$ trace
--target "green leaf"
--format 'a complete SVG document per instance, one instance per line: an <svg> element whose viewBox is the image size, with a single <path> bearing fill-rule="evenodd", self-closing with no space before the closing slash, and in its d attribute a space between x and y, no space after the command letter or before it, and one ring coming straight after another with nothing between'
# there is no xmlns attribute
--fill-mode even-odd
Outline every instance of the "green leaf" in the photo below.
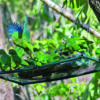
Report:
<svg viewBox="0 0 100 100"><path fill-rule="evenodd" d="M25 18L23 31L23 39L24 39L29 42L30 42L30 32L27 25L28 16L26 14Z"/></svg>
<svg viewBox="0 0 100 100"><path fill-rule="evenodd" d="M96 50L96 54L100 54L100 48L97 48Z"/></svg>

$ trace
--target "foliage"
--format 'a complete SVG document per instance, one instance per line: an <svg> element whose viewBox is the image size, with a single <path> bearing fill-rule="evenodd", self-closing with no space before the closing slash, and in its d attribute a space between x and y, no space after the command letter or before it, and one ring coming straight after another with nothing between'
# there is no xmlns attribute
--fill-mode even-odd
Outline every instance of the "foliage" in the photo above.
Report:
<svg viewBox="0 0 100 100"><path fill-rule="evenodd" d="M100 40L87 32L80 28L80 24L77 22L80 20L85 23L92 26L98 31L99 31L99 24L93 12L88 6L87 0L63 0L63 7L69 7L75 13L73 13L77 20L76 21L77 25L73 24L61 16L60 16L55 12L54 14L49 7L44 4L39 0L29 0L26 2L23 0L19 2L15 0L0 0L0 4L5 5L8 7L8 11L12 13L10 14L12 15L16 14L16 22L20 23L20 24L24 22L23 26L22 26L24 31L21 39L18 38L18 32L14 32L12 40L14 45L14 48L12 45L8 46L7 51L7 55L10 56L11 60L11 69L15 69L15 67L19 68L23 65L29 65L26 61L26 60L31 61L35 64L41 66L42 64L60 60L65 58L69 55L75 54L78 52L84 51L86 54L94 57L99 58L100 52L99 50L100 48L99 44ZM32 85L36 90L37 93L43 98L49 98L46 100L48 100L52 97L59 95L68 100L74 99L77 98L84 100L88 100L92 99L95 100L100 97L99 96L99 77L99 73L95 73L93 78L87 86L85 83L77 84L76 80L70 83L64 84L66 83L62 82L60 84L54 83L58 85L53 85L49 88L46 83ZM0 70L10 70L9 64L6 63L6 58L5 60L3 56L3 61L0 60L1 64L0 66L2 66L6 65L7 66ZM13 48L16 52L18 56L16 57L16 55L13 56L8 54L8 51ZM33 39L33 35L37 34L39 31L39 35L37 39L37 40L32 41ZM12 58L18 57L20 57L20 61L17 60L17 61ZM59 0L52 0L57 4L59 4ZM63 52L68 52L67 55L62 53ZM16 66L17 62L18 63L20 62L20 64ZM22 6L23 4L24 2L24 6ZM27 14L26 18L25 14ZM9 17L12 19L11 16ZM24 21L25 18L25 23ZM30 33L29 31L30 28Z"/></svg>
<svg viewBox="0 0 100 100"><path fill-rule="evenodd" d="M81 95L86 87L86 84L84 83L79 84L81 85L76 84L76 83L75 79L74 82L72 79L71 83L65 84L64 82L60 82L58 85L55 81L53 84L56 84L51 87L49 87L48 88L46 84L41 83L40 86L35 84L36 85L32 85L36 88L36 92L39 94L41 94L41 98L44 98L45 100L46 96L51 97L52 97L52 99L56 96L60 96L64 99L70 100L71 98L73 100L74 98L78 98L77 95L79 96L79 99ZM45 91L45 88L46 86L47 88ZM81 87L82 84L83 87ZM48 100L50 100L49 98Z"/></svg>

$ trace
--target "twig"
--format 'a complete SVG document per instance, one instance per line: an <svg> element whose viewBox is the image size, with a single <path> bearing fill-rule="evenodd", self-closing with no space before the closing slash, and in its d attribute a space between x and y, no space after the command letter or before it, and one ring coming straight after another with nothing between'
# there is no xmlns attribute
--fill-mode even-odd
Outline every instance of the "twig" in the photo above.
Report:
<svg viewBox="0 0 100 100"><path fill-rule="evenodd" d="M47 5L52 8L52 9L66 18L72 22L76 24L78 24L76 22L76 18L71 14L67 12L66 12L59 6L54 3L50 0L40 0L42 1ZM84 24L84 23L80 21L80 27L84 29L90 33L94 35L99 38L100 38L100 33L95 30L91 27L86 24Z"/></svg>

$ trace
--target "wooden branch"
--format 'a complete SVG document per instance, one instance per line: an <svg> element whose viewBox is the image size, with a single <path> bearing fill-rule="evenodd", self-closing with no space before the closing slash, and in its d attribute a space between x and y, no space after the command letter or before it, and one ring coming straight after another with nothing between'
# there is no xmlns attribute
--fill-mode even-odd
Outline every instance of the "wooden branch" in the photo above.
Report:
<svg viewBox="0 0 100 100"><path fill-rule="evenodd" d="M67 12L66 12L59 6L54 3L50 0L40 0L50 7L55 11L63 16L72 22L76 24L78 24L76 22L76 18L71 14ZM80 21L80 24L81 28L85 29L87 31L97 37L100 38L100 33L95 30L91 27L86 24L84 24L84 23Z"/></svg>
<svg viewBox="0 0 100 100"><path fill-rule="evenodd" d="M5 49L6 45L5 44L5 39L3 26L2 15L2 13L0 9L0 49Z"/></svg>

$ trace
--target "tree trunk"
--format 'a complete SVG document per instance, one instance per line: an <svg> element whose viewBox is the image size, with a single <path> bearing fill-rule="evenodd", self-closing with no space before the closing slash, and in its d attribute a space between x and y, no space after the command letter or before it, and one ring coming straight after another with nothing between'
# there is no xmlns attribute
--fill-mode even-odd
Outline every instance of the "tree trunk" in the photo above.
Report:
<svg viewBox="0 0 100 100"><path fill-rule="evenodd" d="M4 80L0 79L0 100L14 100L14 95L13 90L9 82L5 82ZM0 49L5 49L6 48L5 39L3 27L2 20L2 14L0 9Z"/></svg>
<svg viewBox="0 0 100 100"><path fill-rule="evenodd" d="M5 40L3 27L2 22L2 14L0 10L0 49L4 49L5 47Z"/></svg>

